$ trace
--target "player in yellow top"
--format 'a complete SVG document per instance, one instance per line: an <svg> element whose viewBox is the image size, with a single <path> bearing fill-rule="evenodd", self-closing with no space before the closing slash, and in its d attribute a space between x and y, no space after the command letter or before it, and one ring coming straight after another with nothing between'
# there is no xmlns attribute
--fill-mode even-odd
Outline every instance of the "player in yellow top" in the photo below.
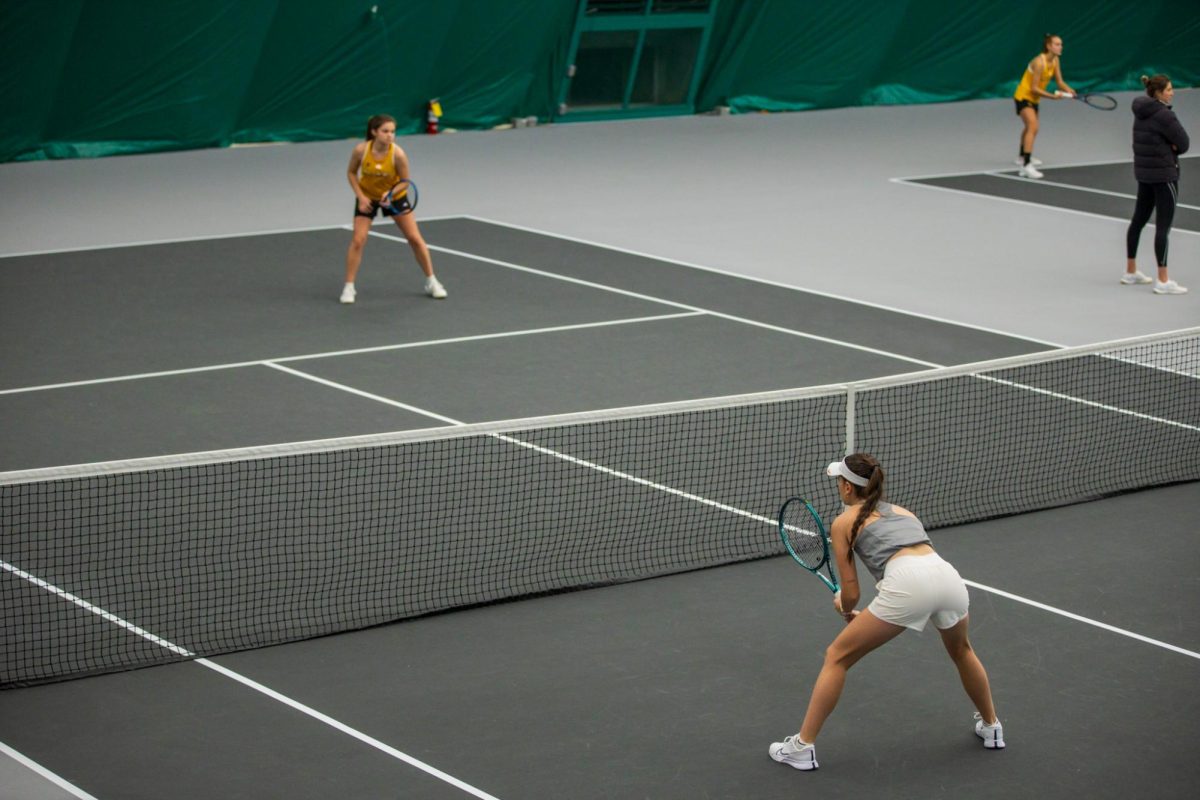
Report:
<svg viewBox="0 0 1200 800"><path fill-rule="evenodd" d="M1020 147L1020 154L1016 162L1021 167L1019 174L1023 177L1039 179L1044 176L1035 168L1043 162L1032 156L1035 138L1038 132L1038 109L1041 98L1059 99L1074 97L1075 91L1064 81L1060 60L1063 48L1062 37L1047 33L1044 38L1043 52L1030 61L1013 95L1017 114L1024 124ZM1055 80L1059 89L1050 93L1047 88L1051 79Z"/></svg>
<svg viewBox="0 0 1200 800"><path fill-rule="evenodd" d="M424 287L426 294L438 299L446 298L447 293L434 274L429 249L422 237L412 213L396 214L381 205L384 196L398 181L409 178L408 158L402 148L395 143L396 123L392 116L380 114L368 119L366 140L356 145L352 153L347 174L350 185L356 196L352 239L347 253L345 283L340 299L341 303L354 303L356 298L355 279L361 262L363 250L373 221L379 212L391 217L408 242L419 265L426 277Z"/></svg>

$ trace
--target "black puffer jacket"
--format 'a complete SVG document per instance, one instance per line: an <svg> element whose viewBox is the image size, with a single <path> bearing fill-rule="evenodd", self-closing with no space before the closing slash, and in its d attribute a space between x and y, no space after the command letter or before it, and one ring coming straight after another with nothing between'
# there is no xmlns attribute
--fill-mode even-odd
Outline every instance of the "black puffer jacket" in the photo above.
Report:
<svg viewBox="0 0 1200 800"><path fill-rule="evenodd" d="M1140 96L1131 103L1134 117L1133 138L1134 168L1136 180L1143 183L1165 183L1179 181L1178 156L1186 152L1190 144L1188 135L1178 120L1171 107L1149 96Z"/></svg>

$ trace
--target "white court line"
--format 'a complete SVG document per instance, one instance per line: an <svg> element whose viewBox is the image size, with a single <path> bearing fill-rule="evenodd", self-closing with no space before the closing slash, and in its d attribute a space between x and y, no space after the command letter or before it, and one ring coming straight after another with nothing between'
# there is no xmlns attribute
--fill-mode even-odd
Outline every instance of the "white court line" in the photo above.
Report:
<svg viewBox="0 0 1200 800"><path fill-rule="evenodd" d="M371 393L274 363L266 362L264 365L278 370L325 386L343 391L354 395L433 418L451 425L464 426L463 422L395 400Z"/></svg>
<svg viewBox="0 0 1200 800"><path fill-rule="evenodd" d="M571 242L697 270L726 276L857 305L882 310L901 315L955 326L1059 348L1066 347L1060 344L974 324L913 311L786 283L638 251L510 223L463 214L460 218Z"/></svg>
<svg viewBox="0 0 1200 800"><path fill-rule="evenodd" d="M1132 167L1132 162L1127 158L1122 159L1116 159L1076 162L1058 163L1048 166L1047 169L1070 169L1082 167L1120 165L1126 165ZM894 181L917 181L944 178L969 176L983 174L978 170L960 172L894 177L889 180ZM1184 156L1181 161L1191 161L1193 156Z"/></svg>
<svg viewBox="0 0 1200 800"><path fill-rule="evenodd" d="M388 745L309 707L205 658L195 658L195 654L180 646L168 641L116 616L81 598L0 559L0 570L4 570L92 613L178 655L192 659L198 664L239 682L387 754L483 800L498 800L494 797Z"/></svg>
<svg viewBox="0 0 1200 800"><path fill-rule="evenodd" d="M521 440L505 434L489 434L492 438L546 455L610 476L708 506L756 521L774 525L775 520L756 514L663 484L545 447ZM276 367L296 376L361 396L428 416L455 426L466 426L465 422L376 395L370 394L289 368Z"/></svg>
<svg viewBox="0 0 1200 800"><path fill-rule="evenodd" d="M72 795L83 800L98 800L94 796L79 788L2 742L0 742L0 753L5 755Z"/></svg>
<svg viewBox="0 0 1200 800"><path fill-rule="evenodd" d="M229 669L201 657L195 662L234 680L345 734L354 738L392 757L404 762L469 794L482 800L498 800L498 798L380 741L331 717Z"/></svg>
<svg viewBox="0 0 1200 800"><path fill-rule="evenodd" d="M822 342L933 368L943 365L844 341L735 316L728 314L594 282L550 272L437 245L427 245L430 250L436 251L557 280L678 308L798 337ZM402 237L372 231L370 235L393 241L406 242Z"/></svg>
<svg viewBox="0 0 1200 800"><path fill-rule="evenodd" d="M912 181L900 178L891 178L890 181L928 190L932 190L958 194L994 201L1006 202L1042 210L1051 210L1056 212L1083 216L1128 225L1128 220L1117 217L1072 209L1046 204L1010 198L962 189L934 185ZM1189 235L1200 235L1200 231L1194 231L1173 227L1171 232ZM1153 223L1147 223L1147 227L1153 227ZM968 173L974 175L979 173Z"/></svg>
<svg viewBox="0 0 1200 800"><path fill-rule="evenodd" d="M1095 620L1008 592L969 580L964 579L964 583L981 590L1058 615L1149 644L1194 658L1200 659L1200 653Z"/></svg>
<svg viewBox="0 0 1200 800"><path fill-rule="evenodd" d="M0 259L30 256L61 254L90 251L172 244L200 242L204 241L311 232L329 230L350 230L352 226L341 224L262 230L223 234L213 234L169 239L136 241L65 248L9 253L0 253ZM461 218L456 215L422 218L431 221Z"/></svg>
<svg viewBox="0 0 1200 800"><path fill-rule="evenodd" d="M1044 179L1036 180L1037 185L1058 187L1075 191L1121 198L1136 201L1136 195L1127 193L1093 188ZM1007 180L1029 183L1029 179L1022 178L1017 175L1003 172L987 172L982 174ZM1176 208L1191 210L1200 210L1200 207L1176 202Z"/></svg>
<svg viewBox="0 0 1200 800"><path fill-rule="evenodd" d="M659 483L502 434L490 434L493 438L554 457L576 465L691 501L710 506L754 521L776 526L777 520L760 515ZM1199 659L1200 654L1180 647L1097 621L982 584L966 581L970 585L989 592L1116 633ZM1196 430L1200 428L1169 420L1162 419L1013 382L980 375L977 377L1106 410ZM459 421L409 406L404 407L456 425L466 424ZM345 387L289 369L292 373L338 388ZM367 395L383 402L401 405L385 398ZM346 388L356 394L365 394L354 389Z"/></svg>
<svg viewBox="0 0 1200 800"><path fill-rule="evenodd" d="M1158 417L1135 411L1045 389L1030 385L982 374L971 374L977 379L1011 387L1054 398L1110 412L1192 431L1200 432L1200 427L1170 419Z"/></svg>
<svg viewBox="0 0 1200 800"><path fill-rule="evenodd" d="M585 323L429 340L390 345L385 345L257 360L127 375L0 390L1 395L75 387L99 384L240 368L344 356L511 337L535 335L600 327L675 319L702 315L702 312L683 312L679 313Z"/></svg>

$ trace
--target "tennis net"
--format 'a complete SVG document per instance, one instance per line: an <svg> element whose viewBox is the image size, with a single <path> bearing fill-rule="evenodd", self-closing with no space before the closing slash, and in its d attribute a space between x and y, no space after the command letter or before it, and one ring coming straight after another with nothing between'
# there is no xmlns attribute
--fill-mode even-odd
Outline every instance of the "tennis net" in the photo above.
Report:
<svg viewBox="0 0 1200 800"><path fill-rule="evenodd" d="M842 451L872 451L888 469L890 498L915 510L931 528L1088 500L1135 488L1200 479L1200 328L1163 335L848 384L594 413L0 474L0 687L17 686L265 646L516 597L608 584L781 554L774 516L787 495L803 494L826 515L838 502L832 482L822 478L821 468Z"/></svg>

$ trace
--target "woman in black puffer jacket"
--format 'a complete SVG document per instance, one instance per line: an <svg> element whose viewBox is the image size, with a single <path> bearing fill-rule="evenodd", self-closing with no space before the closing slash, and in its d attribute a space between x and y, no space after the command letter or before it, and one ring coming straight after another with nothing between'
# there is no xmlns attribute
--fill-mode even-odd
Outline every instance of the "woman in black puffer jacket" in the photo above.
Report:
<svg viewBox="0 0 1200 800"><path fill-rule="evenodd" d="M1167 261L1168 237L1178 198L1179 163L1178 156L1189 150L1189 138L1172 109L1173 87L1169 78L1162 74L1149 77L1141 76L1148 95L1136 98L1132 103L1134 168L1138 189L1135 211L1127 233L1127 270L1120 282L1125 285L1150 283L1151 279L1137 270L1135 259L1141 232L1156 208L1156 229L1154 246L1158 269L1153 291L1157 294L1184 294L1188 290L1168 277Z"/></svg>

